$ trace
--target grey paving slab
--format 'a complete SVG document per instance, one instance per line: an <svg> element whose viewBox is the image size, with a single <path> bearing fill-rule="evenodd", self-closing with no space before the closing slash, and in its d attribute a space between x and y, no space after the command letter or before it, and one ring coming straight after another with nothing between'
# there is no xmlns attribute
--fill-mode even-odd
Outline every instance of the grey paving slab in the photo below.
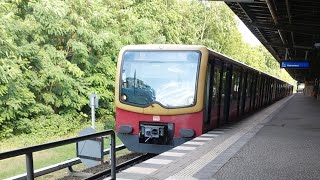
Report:
<svg viewBox="0 0 320 180"><path fill-rule="evenodd" d="M182 146L178 146L171 150L174 151L183 151L181 152L186 151L190 151L195 150L198 148L196 147L184 146L180 145Z"/></svg>
<svg viewBox="0 0 320 180"><path fill-rule="evenodd" d="M145 164L151 164L164 165L168 164L172 162L172 160L166 160L160 159L152 158L150 159L149 159L143 162Z"/></svg>
<svg viewBox="0 0 320 180"><path fill-rule="evenodd" d="M157 169L163 166L162 164L150 163L140 163L134 166L139 167L152 168L156 168Z"/></svg>
<svg viewBox="0 0 320 180"><path fill-rule="evenodd" d="M167 156L163 155L159 155L155 157L158 159L171 160L175 160L179 157Z"/></svg>
<svg viewBox="0 0 320 180"><path fill-rule="evenodd" d="M216 173L211 178L220 179L320 179L320 102L310 97L306 97L300 94L296 94L288 103L288 104L258 131L256 135L254 136ZM252 131L250 135L255 134Z"/></svg>
<svg viewBox="0 0 320 180"><path fill-rule="evenodd" d="M118 178L129 179L140 179L144 177L145 177L145 175L134 173L130 173L120 172L122 173L118 173L116 177L118 180Z"/></svg>

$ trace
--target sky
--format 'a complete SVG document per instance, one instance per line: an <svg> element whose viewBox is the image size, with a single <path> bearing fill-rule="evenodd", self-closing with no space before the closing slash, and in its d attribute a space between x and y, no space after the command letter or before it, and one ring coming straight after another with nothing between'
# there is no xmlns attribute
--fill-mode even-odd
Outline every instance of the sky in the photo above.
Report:
<svg viewBox="0 0 320 180"><path fill-rule="evenodd" d="M236 19L238 23L238 28L240 32L242 35L243 40L253 46L261 44L260 42L251 32L241 20L236 16Z"/></svg>

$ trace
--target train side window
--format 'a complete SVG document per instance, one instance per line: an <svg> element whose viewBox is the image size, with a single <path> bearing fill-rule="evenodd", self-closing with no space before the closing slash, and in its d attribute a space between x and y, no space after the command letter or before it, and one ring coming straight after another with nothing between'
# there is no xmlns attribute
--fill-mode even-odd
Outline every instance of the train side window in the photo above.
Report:
<svg viewBox="0 0 320 180"><path fill-rule="evenodd" d="M209 123L210 121L210 116L209 118L211 107L212 102L210 102L211 97L210 99L211 92L210 94L210 89L212 85L211 84L212 80L211 82L212 74L211 76L212 70L210 62L207 67L206 78L206 88L205 93L206 91L205 96L205 116L203 120L204 120L204 123Z"/></svg>
<svg viewBox="0 0 320 180"><path fill-rule="evenodd" d="M225 71L223 71L222 76L222 84L220 85L222 85L221 89L221 93L222 99L224 99L226 91L226 86L225 88L226 84L227 72ZM220 101L223 102L225 101Z"/></svg>
<svg viewBox="0 0 320 180"><path fill-rule="evenodd" d="M232 84L231 88L232 86L231 93L231 100L233 101L237 101L238 99L238 94L240 82L240 72L236 69L234 69L232 76Z"/></svg>
<svg viewBox="0 0 320 180"><path fill-rule="evenodd" d="M250 110L255 108L256 97L256 93L257 79L257 75L258 74L254 73L252 75L252 80L251 95Z"/></svg>
<svg viewBox="0 0 320 180"><path fill-rule="evenodd" d="M257 78L256 93L256 97L255 106L258 107L259 107L258 104L259 106L260 96L260 89L261 75L258 75Z"/></svg>
<svg viewBox="0 0 320 180"><path fill-rule="evenodd" d="M220 76L221 82L220 87L221 85L220 90L221 88L220 97L221 95L220 100L220 123L221 125L223 120L224 122L224 112L225 106L224 108L225 103L226 89L227 82L226 84L227 76L227 70L225 64L222 68L222 70Z"/></svg>
<svg viewBox="0 0 320 180"><path fill-rule="evenodd" d="M247 81L246 96L246 97L250 97L251 95L251 88L252 84L251 86L252 80L251 82L252 77L251 79L251 74L252 73L248 72Z"/></svg>
<svg viewBox="0 0 320 180"><path fill-rule="evenodd" d="M218 103L220 83L220 68L216 66L214 68L214 80L212 92L212 101L214 105L217 105Z"/></svg>
<svg viewBox="0 0 320 180"><path fill-rule="evenodd" d="M245 90L245 103L244 107L245 105L244 110L245 112L249 111L251 105L252 99L251 97L253 84L253 79L252 75L250 71L248 71L247 78L247 86Z"/></svg>

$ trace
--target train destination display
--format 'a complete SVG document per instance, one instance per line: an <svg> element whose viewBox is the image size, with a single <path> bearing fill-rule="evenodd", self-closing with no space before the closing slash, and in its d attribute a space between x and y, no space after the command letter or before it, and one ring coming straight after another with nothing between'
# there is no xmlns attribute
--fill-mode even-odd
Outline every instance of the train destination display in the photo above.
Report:
<svg viewBox="0 0 320 180"><path fill-rule="evenodd" d="M289 61L283 60L285 61L281 61L280 66L282 68L298 68L296 69L303 68L310 68L310 62L308 61Z"/></svg>

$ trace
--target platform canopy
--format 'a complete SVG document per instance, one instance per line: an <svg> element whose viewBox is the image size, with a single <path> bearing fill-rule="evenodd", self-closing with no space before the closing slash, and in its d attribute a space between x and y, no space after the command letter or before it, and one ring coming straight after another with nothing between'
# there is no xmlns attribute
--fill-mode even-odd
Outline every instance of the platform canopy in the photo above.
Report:
<svg viewBox="0 0 320 180"><path fill-rule="evenodd" d="M310 61L311 68L307 69L298 69L292 68L287 70L293 78L299 81L312 80L320 76L320 71L320 0L225 0L225 2L269 51L279 62L283 60L292 61Z"/></svg>

